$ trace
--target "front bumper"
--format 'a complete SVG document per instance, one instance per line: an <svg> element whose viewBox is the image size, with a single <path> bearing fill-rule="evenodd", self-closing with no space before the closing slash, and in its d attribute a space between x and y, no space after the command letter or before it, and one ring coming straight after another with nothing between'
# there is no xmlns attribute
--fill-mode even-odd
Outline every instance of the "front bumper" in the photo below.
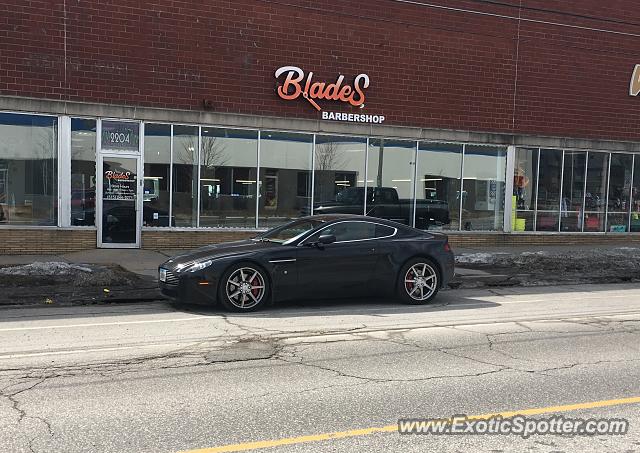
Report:
<svg viewBox="0 0 640 453"><path fill-rule="evenodd" d="M159 281L159 287L163 295L178 302L188 304L214 305L217 304L217 281L212 281L196 273L187 275L176 275L170 279L170 283Z"/></svg>

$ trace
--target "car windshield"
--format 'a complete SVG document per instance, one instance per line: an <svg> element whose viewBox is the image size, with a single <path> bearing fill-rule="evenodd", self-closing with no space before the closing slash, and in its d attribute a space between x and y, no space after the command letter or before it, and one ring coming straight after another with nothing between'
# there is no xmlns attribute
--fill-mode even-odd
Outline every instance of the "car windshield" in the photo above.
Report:
<svg viewBox="0 0 640 453"><path fill-rule="evenodd" d="M323 221L317 220L310 220L307 219L303 220L298 220L290 223L270 230L262 235L257 237L256 240L275 242L284 244L289 243L324 223Z"/></svg>

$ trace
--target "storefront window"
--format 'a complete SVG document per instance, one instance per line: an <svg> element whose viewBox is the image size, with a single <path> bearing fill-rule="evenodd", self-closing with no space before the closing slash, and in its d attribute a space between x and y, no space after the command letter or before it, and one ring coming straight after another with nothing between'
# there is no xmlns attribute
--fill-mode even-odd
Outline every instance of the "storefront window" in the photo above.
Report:
<svg viewBox="0 0 640 453"><path fill-rule="evenodd" d="M248 131L203 127L200 157L200 227L236 227L255 228L255 211L257 179L257 131Z"/></svg>
<svg viewBox="0 0 640 453"><path fill-rule="evenodd" d="M28 115L0 113L0 186L0 224L23 225L57 225L57 119L52 117Z"/></svg>
<svg viewBox="0 0 640 453"><path fill-rule="evenodd" d="M533 231L534 227L536 194L536 187L538 159L539 149L526 149L518 148L515 155L513 193L511 201L512 205L512 231Z"/></svg>
<svg viewBox="0 0 640 453"><path fill-rule="evenodd" d="M416 214L415 227L423 229L436 229L455 230L459 228L462 151L462 145L453 144L420 142L417 163L416 196Z"/></svg>
<svg viewBox="0 0 640 453"><path fill-rule="evenodd" d="M565 151L564 156L564 166L562 192L562 196L560 208L561 214L561 231L566 231L573 232L582 231L583 207L585 176L586 152Z"/></svg>
<svg viewBox="0 0 640 453"><path fill-rule="evenodd" d="M473 145L466 145L465 150L463 176L462 213L462 230L498 231L503 230L504 218L504 209L506 162L506 148L500 147Z"/></svg>
<svg viewBox="0 0 640 453"><path fill-rule="evenodd" d="M610 232L628 232L628 227L630 201L631 181L633 165L633 156L629 154L624 154L612 153L611 158L609 185L608 207L607 230Z"/></svg>
<svg viewBox="0 0 640 453"><path fill-rule="evenodd" d="M630 223L630 232L640 232L640 156L635 154L634 159L634 172L632 192L632 209Z"/></svg>
<svg viewBox="0 0 640 453"><path fill-rule="evenodd" d="M71 221L72 226L95 226L96 192L96 120L72 118L71 123Z"/></svg>
<svg viewBox="0 0 640 453"><path fill-rule="evenodd" d="M311 211L311 179L313 143L313 135L263 131L261 135L260 150L259 227L266 228L279 225L302 215L308 215Z"/></svg>
<svg viewBox="0 0 640 453"><path fill-rule="evenodd" d="M584 231L595 232L604 232L608 177L609 153L588 152L587 174L585 200Z"/></svg>
<svg viewBox="0 0 640 453"><path fill-rule="evenodd" d="M416 142L387 139L372 139L369 143L366 210L368 215L396 221L408 225L413 225L414 185L414 165L416 154Z"/></svg>
<svg viewBox="0 0 640 453"><path fill-rule="evenodd" d="M145 128L144 153L144 177L143 200L143 226L166 227L170 226L169 212L170 202L170 174L171 152L171 126L167 124L158 124L146 123Z"/></svg>
<svg viewBox="0 0 640 453"><path fill-rule="evenodd" d="M173 188L172 201L173 205L172 214L176 227L197 227L197 213L198 205L197 201L198 151L199 146L198 127L192 126L182 126L176 125L173 129Z"/></svg>
<svg viewBox="0 0 640 453"><path fill-rule="evenodd" d="M338 137L317 135L316 140L315 152L314 199L314 210L315 214L332 213L363 214L364 206L364 187L366 139L355 137Z"/></svg>
<svg viewBox="0 0 640 453"><path fill-rule="evenodd" d="M536 194L537 198L536 221L535 231L559 231L560 196L561 192L562 168L562 164L563 154L562 150L546 149L540 149L540 157L539 170Z"/></svg>

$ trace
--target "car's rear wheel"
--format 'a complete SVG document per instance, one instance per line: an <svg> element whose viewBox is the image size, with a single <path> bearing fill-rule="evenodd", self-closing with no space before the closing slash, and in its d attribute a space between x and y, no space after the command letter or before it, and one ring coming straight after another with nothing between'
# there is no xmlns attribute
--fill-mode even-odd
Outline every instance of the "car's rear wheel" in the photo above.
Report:
<svg viewBox="0 0 640 453"><path fill-rule="evenodd" d="M431 259L419 257L409 260L402 268L399 274L398 281L397 294L400 300L405 303L415 305L425 304L434 299L438 292L440 285L440 275L438 267Z"/></svg>
<svg viewBox="0 0 640 453"><path fill-rule="evenodd" d="M224 307L229 310L239 312L249 312L259 309L267 303L270 295L270 285L265 271L261 268L251 263L239 263L232 266L224 273L219 289L219 300Z"/></svg>

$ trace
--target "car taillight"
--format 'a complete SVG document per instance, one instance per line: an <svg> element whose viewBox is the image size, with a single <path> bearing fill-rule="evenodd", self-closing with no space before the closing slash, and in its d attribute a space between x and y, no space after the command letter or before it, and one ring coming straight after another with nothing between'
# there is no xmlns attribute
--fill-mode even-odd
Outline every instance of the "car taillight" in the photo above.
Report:
<svg viewBox="0 0 640 453"><path fill-rule="evenodd" d="M451 248L448 242L445 242L444 247L445 252L450 252L451 250Z"/></svg>

